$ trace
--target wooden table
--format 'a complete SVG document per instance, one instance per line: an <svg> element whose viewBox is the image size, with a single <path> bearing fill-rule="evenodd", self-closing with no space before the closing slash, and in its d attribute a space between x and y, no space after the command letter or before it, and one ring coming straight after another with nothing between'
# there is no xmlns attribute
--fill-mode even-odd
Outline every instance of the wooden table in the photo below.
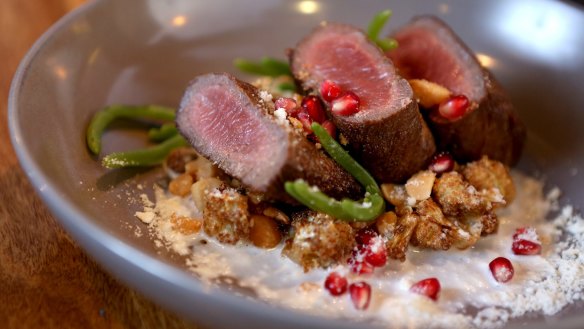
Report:
<svg viewBox="0 0 584 329"><path fill-rule="evenodd" d="M69 11L84 2L83 0L0 0L0 312L0 327L9 328L195 328L172 314L168 313L117 281L104 271L80 249L58 225L37 196L19 165L9 139L7 123L7 101L10 83L19 62L36 39L52 24Z"/></svg>

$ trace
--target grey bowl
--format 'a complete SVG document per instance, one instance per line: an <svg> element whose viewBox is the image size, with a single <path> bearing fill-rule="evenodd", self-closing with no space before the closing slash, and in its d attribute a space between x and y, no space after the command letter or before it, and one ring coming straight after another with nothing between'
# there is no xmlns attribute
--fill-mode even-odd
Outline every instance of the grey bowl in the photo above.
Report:
<svg viewBox="0 0 584 329"><path fill-rule="evenodd" d="M141 182L151 182L161 176L160 172L139 170L106 172L88 152L84 143L84 130L92 114L104 105L115 103L177 105L186 84L196 74L217 71L236 73L230 64L234 57L258 58L264 55L283 57L285 48L290 47L322 19L364 26L372 14L389 6L395 13L391 26L400 25L416 14L436 14L449 23L475 52L482 54L517 106L529 129L529 143L519 167L529 172L538 172L564 191L562 202L572 204L581 209L584 164L584 109L584 55L584 11L579 7L561 2L541 0L519 1L498 0L486 1L448 0L439 2L422 0L384 1L288 1L266 0L257 1L125 0L102 0L89 3L65 17L41 37L22 62L13 82L9 102L9 120L12 140L22 165L37 191L59 221L86 251L118 278L164 306L204 326L222 328L244 327L313 328L369 328L373 325L303 315L235 294L227 289L205 287L182 267L179 257L157 251L147 236L138 237L133 233L135 204L130 206L119 196L140 191L126 179L132 177ZM534 327L577 328L584 319L582 305L574 305L557 316L545 318L537 316L515 321L509 327L529 323ZM108 133L105 144L118 149L139 144L136 134Z"/></svg>

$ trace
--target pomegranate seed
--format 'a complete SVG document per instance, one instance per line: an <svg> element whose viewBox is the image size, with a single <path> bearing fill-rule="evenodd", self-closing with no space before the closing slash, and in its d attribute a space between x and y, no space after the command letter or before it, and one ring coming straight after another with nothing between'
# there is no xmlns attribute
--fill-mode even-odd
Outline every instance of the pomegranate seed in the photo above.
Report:
<svg viewBox="0 0 584 329"><path fill-rule="evenodd" d="M312 134L312 130L311 126L313 121L308 113L300 111L297 115L297 119L302 123L304 131L310 134L311 132Z"/></svg>
<svg viewBox="0 0 584 329"><path fill-rule="evenodd" d="M525 227L517 229L513 236L512 251L517 255L537 255L541 253L541 244L538 236L536 230L532 227Z"/></svg>
<svg viewBox="0 0 584 329"><path fill-rule="evenodd" d="M347 262L350 267L352 272L358 274L368 274L372 273L374 269L373 265L365 261L365 257L366 251L363 247L356 247L352 252L352 257L347 260Z"/></svg>
<svg viewBox="0 0 584 329"><path fill-rule="evenodd" d="M382 267L386 265L387 259L387 253L384 242L383 238L378 236L373 238L371 242L367 245L367 249L364 258L365 262L375 267Z"/></svg>
<svg viewBox="0 0 584 329"><path fill-rule="evenodd" d="M373 239L373 238L377 237L377 234L373 229L369 228L365 228L358 231L355 237L356 240L359 245L368 245Z"/></svg>
<svg viewBox="0 0 584 329"><path fill-rule="evenodd" d="M360 282L352 283L349 287L349 292L353 303L356 309L360 310L364 310L368 308L370 302L371 296L371 286L365 282Z"/></svg>
<svg viewBox="0 0 584 329"><path fill-rule="evenodd" d="M318 98L314 95L310 95L302 98L301 106L302 110L306 112L314 122L315 121L319 123L323 123L326 119L325 112L322 104Z"/></svg>
<svg viewBox="0 0 584 329"><path fill-rule="evenodd" d="M358 96L352 92L347 92L342 95L331 102L331 111L337 115L346 116L359 112L360 100Z"/></svg>
<svg viewBox="0 0 584 329"><path fill-rule="evenodd" d="M539 243L539 237L535 228L531 227L523 227L516 229L516 230L513 236L513 240L528 240L534 242Z"/></svg>
<svg viewBox="0 0 584 329"><path fill-rule="evenodd" d="M327 120L322 123L322 126L328 133L334 139L336 139L336 127L332 121Z"/></svg>
<svg viewBox="0 0 584 329"><path fill-rule="evenodd" d="M415 283L410 289L410 291L419 294L424 295L436 301L438 299L441 287L438 279L434 278L428 278Z"/></svg>
<svg viewBox="0 0 584 329"><path fill-rule="evenodd" d="M451 171L454 167L455 162L454 161L452 157L449 153L441 152L443 153L436 154L433 158L431 163L429 167L430 170L438 174Z"/></svg>
<svg viewBox="0 0 584 329"><path fill-rule="evenodd" d="M386 265L387 259L387 251L386 251L384 239L380 237L374 232L372 234L363 230L363 232L356 238L358 245L352 252L352 256L348 261L349 264L353 272L360 274L372 273L374 267L382 267ZM362 243L367 240L367 245Z"/></svg>
<svg viewBox="0 0 584 329"><path fill-rule="evenodd" d="M298 108L296 100L292 99L292 98L281 97L277 99L276 98L275 105L276 109L282 108L287 112L289 116L296 117L299 112L299 108Z"/></svg>
<svg viewBox="0 0 584 329"><path fill-rule="evenodd" d="M506 258L502 257L498 257L489 263L489 267L493 276L496 281L504 283L510 281L514 274L514 269L511 262Z"/></svg>
<svg viewBox="0 0 584 329"><path fill-rule="evenodd" d="M338 296L344 294L347 290L348 282L346 278L335 272L331 272L325 280L324 285L331 295Z"/></svg>
<svg viewBox="0 0 584 329"><path fill-rule="evenodd" d="M512 247L512 251L517 255L537 255L541 253L541 245L537 243L527 240L517 240L513 242Z"/></svg>
<svg viewBox="0 0 584 329"><path fill-rule="evenodd" d="M455 121L463 117L466 113L470 105L470 102L466 96L462 95L457 95L451 97L447 100L441 103L438 108L439 114L450 121Z"/></svg>
<svg viewBox="0 0 584 329"><path fill-rule="evenodd" d="M342 91L340 87L338 85L333 82L329 80L326 80L321 83L320 93L323 99L327 102L331 102L336 99L341 95Z"/></svg>

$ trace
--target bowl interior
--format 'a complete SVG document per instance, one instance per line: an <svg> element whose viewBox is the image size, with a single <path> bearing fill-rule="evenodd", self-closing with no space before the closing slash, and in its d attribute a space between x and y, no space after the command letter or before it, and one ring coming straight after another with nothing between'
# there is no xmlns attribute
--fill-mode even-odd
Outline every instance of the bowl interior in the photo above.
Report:
<svg viewBox="0 0 584 329"><path fill-rule="evenodd" d="M85 146L84 131L92 115L103 106L116 103L177 105L189 80L198 74L210 72L229 72L244 78L231 64L234 57L259 58L264 55L284 58L285 52L322 20L338 21L365 27L372 14L389 6L395 12L389 27L399 26L417 14L434 14L444 19L479 56L507 90L529 129L528 145L519 167L528 172L545 177L550 187L559 186L564 192L562 201L582 209L584 200L579 196L584 182L584 149L583 111L584 95L580 90L584 80L584 33L584 10L556 1L515 1L497 0L486 2L455 0L429 3L425 0L384 2L369 1L358 4L353 1L213 1L103 0L86 5L53 27L35 46L23 63L14 82L10 103L10 119L13 141L24 167L41 195L63 224L90 253L121 278L162 303L194 319L200 320L200 314L194 314L178 304L189 298L187 292L203 293L195 279L186 275L179 278L167 271L182 271L182 259L169 253L156 249L144 229L139 233L139 224L133 213L140 209L139 194L148 193L150 184L163 176L160 170L104 170ZM110 131L105 135L103 152L126 149L142 144L143 136L136 125L120 123L124 131ZM174 286L176 296L161 297L159 291L148 289L145 284L164 284ZM131 282L130 275L139 275L149 273L149 279ZM224 303L240 307L243 299L234 297ZM133 270L123 267L126 262L134 262ZM254 304L243 313L259 306ZM231 298L228 292L220 298Z"/></svg>

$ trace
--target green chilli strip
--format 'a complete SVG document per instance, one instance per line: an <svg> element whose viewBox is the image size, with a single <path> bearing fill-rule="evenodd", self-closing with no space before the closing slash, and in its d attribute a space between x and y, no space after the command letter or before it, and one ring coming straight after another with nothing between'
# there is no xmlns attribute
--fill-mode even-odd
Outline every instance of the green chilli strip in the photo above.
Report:
<svg viewBox="0 0 584 329"><path fill-rule="evenodd" d="M102 165L107 168L111 169L116 168L135 167L152 166L161 164L170 152L174 149L188 144L184 138L181 135L177 134L172 137L157 145L143 149L124 152L118 152L107 155L102 160Z"/></svg>
<svg viewBox="0 0 584 329"><path fill-rule="evenodd" d="M86 133L86 139L88 147L93 154L99 154L101 150L101 139L104 132L111 123L117 119L121 118L138 119L146 119L170 121L174 121L175 117L175 109L155 105L139 106L112 105L98 112L93 116Z"/></svg>
<svg viewBox="0 0 584 329"><path fill-rule="evenodd" d="M365 187L366 191L365 197L360 201L356 201L346 198L340 201L328 196L316 188L309 185L305 181L300 179L293 182L285 182L285 188L288 193L297 200L311 209L317 211L324 212L338 219L350 221L369 221L373 220L383 213L385 209L385 202L381 196L379 187L371 175L356 161L328 134L324 128L317 123L312 123L312 130L318 138L320 143L327 152L337 163L351 174Z"/></svg>

